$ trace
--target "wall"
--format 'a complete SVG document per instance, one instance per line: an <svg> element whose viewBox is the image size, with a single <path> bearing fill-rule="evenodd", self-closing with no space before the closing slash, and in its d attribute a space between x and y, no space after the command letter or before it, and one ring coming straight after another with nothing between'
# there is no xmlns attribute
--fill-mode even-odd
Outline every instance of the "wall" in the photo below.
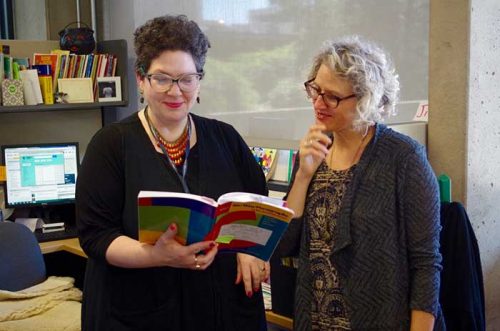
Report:
<svg viewBox="0 0 500 331"><path fill-rule="evenodd" d="M15 38L25 40L57 40L59 37L58 32L68 24L77 20L76 1L70 0L46 0L42 1L22 0L13 0L14 12L14 16ZM80 0L80 21L91 25L90 0ZM76 24L72 26L76 27Z"/></svg>
<svg viewBox="0 0 500 331"><path fill-rule="evenodd" d="M245 137L265 137L271 139L300 139L313 120L311 105L305 94L303 86L312 57L324 40L347 34L359 34L380 43L391 53L398 68L403 87L401 101L398 106L401 116L397 121L412 119L420 100L427 100L427 66L428 0L402 1L383 0L376 3L367 3L361 0L350 1L330 0L292 2L288 1L250 0L243 1L193 0L180 2L171 0L122 1L110 0L104 2L106 39L125 38L132 48L134 29L149 19L162 14L187 14L189 18L196 20L207 34L212 44L205 67L206 77L202 82L201 104L194 107L193 111L199 114L220 119L230 123ZM119 114L120 119L138 109L132 102L128 110ZM133 63L133 49L130 50L130 69ZM130 93L132 101L137 92L131 88ZM397 34L392 28L398 25Z"/></svg>
<svg viewBox="0 0 500 331"><path fill-rule="evenodd" d="M104 40L111 39L122 39L127 40L128 50L127 68L129 96L129 103L128 107L122 107L118 108L113 112L106 112L105 117L105 123L109 123L118 120L123 119L139 109L137 85L133 67L134 60L135 60L132 35L136 27L135 22L134 13L141 10L141 5L137 1L131 0L109 0L102 2L102 32Z"/></svg>
<svg viewBox="0 0 500 331"><path fill-rule="evenodd" d="M500 132L500 61L500 3L495 0L442 0L431 2L430 12L429 73L429 155L431 163L437 173L446 173L451 176L453 185L453 200L460 201L466 204L467 211L477 238L481 255L485 291L487 330L500 330L500 226Z"/></svg>
<svg viewBox="0 0 500 331"><path fill-rule="evenodd" d="M78 21L77 12L77 1L71 0L45 0L46 5L48 38L50 40L59 40L59 33L64 27L73 22ZM91 23L90 0L79 0L80 14L80 22L84 23L91 27L92 21ZM77 27L77 24L72 24L71 27Z"/></svg>
<svg viewBox="0 0 500 331"><path fill-rule="evenodd" d="M429 130L428 141L429 155L434 171L439 175L445 173L453 179L453 199L458 201L465 202L466 178L466 158L468 90L469 38L470 4L466 1L445 0L431 2L430 13L429 66Z"/></svg>
<svg viewBox="0 0 500 331"><path fill-rule="evenodd" d="M45 1L17 0L13 1L14 23L15 39L38 40L47 40L47 29L46 18Z"/></svg>
<svg viewBox="0 0 500 331"><path fill-rule="evenodd" d="M470 64L469 71L468 119L467 160L467 208L477 236L482 256L483 272L485 284L488 330L500 330L500 2L496 0L471 0Z"/></svg>

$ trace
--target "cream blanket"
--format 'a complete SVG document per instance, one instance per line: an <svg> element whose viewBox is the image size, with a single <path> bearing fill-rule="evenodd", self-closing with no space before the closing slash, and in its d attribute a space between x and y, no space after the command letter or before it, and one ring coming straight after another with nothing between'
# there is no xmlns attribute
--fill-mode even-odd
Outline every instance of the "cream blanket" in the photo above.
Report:
<svg viewBox="0 0 500 331"><path fill-rule="evenodd" d="M32 331L43 331L41 330L54 331L62 330L67 331L80 330L81 302L82 294L80 290L74 287L74 279L70 277L59 277L51 276L45 282L26 289L14 292L0 290L0 330L3 331Z"/></svg>

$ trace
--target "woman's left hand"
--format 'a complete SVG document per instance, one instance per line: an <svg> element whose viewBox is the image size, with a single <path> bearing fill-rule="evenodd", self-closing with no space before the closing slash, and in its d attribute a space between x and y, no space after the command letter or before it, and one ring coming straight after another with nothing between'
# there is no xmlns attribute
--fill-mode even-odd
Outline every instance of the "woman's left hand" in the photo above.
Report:
<svg viewBox="0 0 500 331"><path fill-rule="evenodd" d="M270 274L270 263L262 260L247 254L237 253L237 274L235 284L239 284L243 280L246 295L250 298L253 294L253 292L257 292L260 288L261 282L265 281L269 278Z"/></svg>

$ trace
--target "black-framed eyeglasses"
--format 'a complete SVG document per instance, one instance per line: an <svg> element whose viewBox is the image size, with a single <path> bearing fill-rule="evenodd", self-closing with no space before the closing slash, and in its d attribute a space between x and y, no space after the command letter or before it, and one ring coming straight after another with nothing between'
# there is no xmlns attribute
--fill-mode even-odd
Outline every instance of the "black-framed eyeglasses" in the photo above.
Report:
<svg viewBox="0 0 500 331"><path fill-rule="evenodd" d="M147 74L146 76L152 88L155 92L162 93L168 92L172 87L175 82L181 91L186 93L193 92L199 85L200 81L204 75L203 73L187 73L175 78L163 73L156 73L152 74Z"/></svg>
<svg viewBox="0 0 500 331"><path fill-rule="evenodd" d="M324 102L328 107L333 109L337 108L340 102L349 98L356 97L356 94L352 94L341 98L329 93L321 92L320 88L311 83L315 80L313 79L305 82L304 84L308 97L314 101L316 101L319 96L322 96Z"/></svg>

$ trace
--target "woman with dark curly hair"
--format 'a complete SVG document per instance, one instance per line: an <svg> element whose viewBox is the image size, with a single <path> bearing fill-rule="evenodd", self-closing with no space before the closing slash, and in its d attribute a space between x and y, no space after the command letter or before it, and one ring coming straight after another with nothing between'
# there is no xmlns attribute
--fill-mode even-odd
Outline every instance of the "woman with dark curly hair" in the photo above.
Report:
<svg viewBox="0 0 500 331"><path fill-rule="evenodd" d="M184 246L173 239L178 229L174 219L154 246L138 242L137 197L140 190L188 192L217 199L220 195L232 191L243 191L267 195L267 190L264 175L241 136L229 124L197 116L189 111L199 99L200 82L204 75L203 67L210 43L196 23L181 15L157 17L147 22L135 31L136 75L140 93L147 103L145 108L118 123L104 127L94 136L87 149L77 183L77 221L81 245L88 257L84 289L82 320L83 330L250 330L266 330L266 324L260 283L270 275L268 265L262 260L243 254L217 254L217 244L207 241Z"/></svg>
<svg viewBox="0 0 500 331"><path fill-rule="evenodd" d="M392 130L379 122L394 112L399 88L398 77L386 53L375 44L357 37L348 37L337 40L328 41L315 58L304 88L312 103L315 122L309 129L300 144L287 201L298 217L292 221L274 256L299 256L299 262L295 300L294 330L369 330L373 331L440 330L444 328L439 299L441 256L439 252L440 210L437 181L426 157L425 148L409 137Z"/></svg>

